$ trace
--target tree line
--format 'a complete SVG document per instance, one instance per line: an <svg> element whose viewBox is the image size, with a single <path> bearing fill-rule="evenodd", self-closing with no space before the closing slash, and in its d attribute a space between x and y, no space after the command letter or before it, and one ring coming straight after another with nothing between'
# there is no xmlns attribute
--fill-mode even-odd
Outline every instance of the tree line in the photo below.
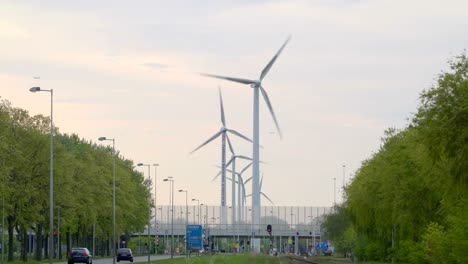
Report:
<svg viewBox="0 0 468 264"><path fill-rule="evenodd" d="M7 100L0 100L0 194L5 206L5 228L8 232L8 241L7 245L8 261L13 261L17 250L20 252L20 260L28 261L28 252L34 251L34 259L39 260L48 258L49 210L49 202L50 118L42 115L30 116L27 110L15 107ZM76 134L61 134L58 128L54 128L54 246L58 248L53 257L62 256L62 247L57 244L59 237L69 252L71 247L79 246L91 248L95 237L96 254L110 255L112 246L112 173L114 152L111 147L103 146L81 138ZM145 181L143 174L134 170L134 163L116 152L116 230L117 236L142 231L148 218L148 202L150 182ZM34 233L34 249L29 249L29 236Z"/></svg>
<svg viewBox="0 0 468 264"><path fill-rule="evenodd" d="M401 130L391 129L386 130L380 148L368 159L363 162L351 184L345 187L345 202L335 207L334 213L328 216L323 226L339 252L345 255L351 253L360 260L374 260L410 263L468 263L468 57L464 53L449 61L450 70L439 74L435 85L421 93L419 107L406 128Z"/></svg>

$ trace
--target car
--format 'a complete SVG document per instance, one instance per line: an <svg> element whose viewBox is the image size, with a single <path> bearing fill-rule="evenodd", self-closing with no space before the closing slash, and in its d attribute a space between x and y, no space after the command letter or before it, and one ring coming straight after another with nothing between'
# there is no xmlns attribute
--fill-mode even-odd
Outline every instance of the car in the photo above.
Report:
<svg viewBox="0 0 468 264"><path fill-rule="evenodd" d="M79 263L93 264L92 263L92 256L87 248L72 248L71 252L68 253L68 264Z"/></svg>
<svg viewBox="0 0 468 264"><path fill-rule="evenodd" d="M120 262L120 260L126 260L132 262L134 261L132 252L130 248L121 248L117 250L117 262Z"/></svg>

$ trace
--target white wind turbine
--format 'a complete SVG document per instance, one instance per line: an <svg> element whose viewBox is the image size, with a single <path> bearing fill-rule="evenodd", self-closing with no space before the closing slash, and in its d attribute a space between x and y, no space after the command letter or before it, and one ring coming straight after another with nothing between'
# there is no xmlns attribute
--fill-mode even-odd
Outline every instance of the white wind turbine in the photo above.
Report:
<svg viewBox="0 0 468 264"><path fill-rule="evenodd" d="M252 162L250 162L247 166L242 169L241 173L237 173L236 170L236 159L242 159L252 161L252 159L248 157L241 155L235 155L232 148L231 149L232 156L231 159L226 164L226 168L231 164L232 164L232 168L231 170L227 169L225 170L232 173L232 175L231 179L227 178L227 179L231 180L232 184L232 200L231 205L233 209L232 218L232 223L234 223L236 218L236 212L235 214L236 205L235 198L236 200L235 187L236 182L238 184L238 210L237 215L239 221L241 218L241 205L242 207L241 200L241 186L238 181L236 181L236 175L238 176L243 188L244 192L244 197L245 195L245 187L243 186L242 173L246 171L252 164ZM216 178L222 173L222 169L213 179L212 181L216 180Z"/></svg>
<svg viewBox="0 0 468 264"><path fill-rule="evenodd" d="M282 51L291 38L290 35L275 55L269 62L262 71L260 75L259 80L255 80L240 78L222 76L210 74L201 74L204 76L222 79L243 84L250 85L253 89L254 93L253 106L253 165L252 196L252 222L254 225L254 229L257 229L260 219L260 199L259 158L259 93L261 92L263 97L272 116L280 137L282 137L281 131L268 96L262 85L263 80L271 68Z"/></svg>
<svg viewBox="0 0 468 264"><path fill-rule="evenodd" d="M227 132L231 133L248 141L251 142L253 141L240 133L234 130L227 128L226 125L221 89L219 87L220 108L221 114L221 118L222 126L219 132L218 132L195 149L189 154L191 154L195 152L221 135L222 140L221 157L221 191L221 223L226 225L226 216L227 212L226 207L226 169L225 171L226 165L226 140L230 148L231 152L233 152L232 145L228 136Z"/></svg>
<svg viewBox="0 0 468 264"><path fill-rule="evenodd" d="M239 173L236 172L235 174L238 175L238 180L234 181L233 182L232 178L226 177L226 179L232 182L233 186L236 184L238 185L238 205L239 203L238 210L239 210L238 215L238 219L239 223L241 220L241 216L242 202L246 203L245 202L245 188L242 177ZM226 171L231 171L229 170L228 170Z"/></svg>
<svg viewBox="0 0 468 264"><path fill-rule="evenodd" d="M260 182L260 194L266 199L273 205L274 205L274 203L266 194L261 191L262 187L263 177L263 175ZM250 177L250 178L246 180L244 184L253 179L253 177ZM253 195L251 194L247 195L245 195L245 197L249 197Z"/></svg>
<svg viewBox="0 0 468 264"><path fill-rule="evenodd" d="M252 161L252 159L248 157L241 155L237 155L233 152L233 148L230 146L231 153L232 155L231 159L227 162L225 166L227 167L232 164L232 169L230 170L226 169L226 171L231 172L232 174L231 180L232 184L232 188L231 192L232 196L231 203L232 211L231 218L231 222L234 223L236 219L236 194L235 185L237 181L236 180L236 159L242 159ZM213 181L222 173L222 169L213 179L212 181ZM240 205L240 186L238 192L239 199L238 204ZM240 207L238 209L238 215L240 215ZM247 168L251 165L251 161Z"/></svg>

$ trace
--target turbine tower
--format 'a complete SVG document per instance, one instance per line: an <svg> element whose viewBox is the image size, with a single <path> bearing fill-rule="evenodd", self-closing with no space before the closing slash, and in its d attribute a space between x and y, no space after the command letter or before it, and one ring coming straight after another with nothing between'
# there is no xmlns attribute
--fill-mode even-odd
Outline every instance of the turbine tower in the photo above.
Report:
<svg viewBox="0 0 468 264"><path fill-rule="evenodd" d="M291 38L290 35L275 55L269 62L262 71L258 80L231 77L209 74L200 74L204 76L226 80L243 84L250 85L253 89L254 94L253 105L253 169L252 176L253 174L252 187L252 211L253 209L252 218L253 228L258 230L260 219L260 188L259 165L259 145L260 147L259 138L259 94L261 93L272 116L281 139L282 134L267 93L262 85L263 80Z"/></svg>
<svg viewBox="0 0 468 264"><path fill-rule="evenodd" d="M236 200L235 202L236 197L235 184L239 182L237 181L236 180L236 175L240 176L240 181L242 181L241 174L240 174L236 172L236 159L242 159L252 161L252 159L248 157L241 155L235 155L235 154L231 145L230 147L231 153L232 155L230 160L226 163L226 171L231 173L232 175L231 179L226 178L232 182L232 192L231 190L232 196L231 203L232 211L232 215L231 222L235 224L236 218ZM238 218L240 221L241 209L241 194L240 186L239 184L238 191L238 210L237 215L239 216ZM243 172L249 168L251 166L252 162L251 162L241 171ZM222 173L222 169L213 179L212 181L216 180L216 178ZM227 168L230 164L232 168L231 170L227 169Z"/></svg>
<svg viewBox="0 0 468 264"><path fill-rule="evenodd" d="M238 221L244 221L244 217L243 214L244 210L244 206L246 202L245 196L246 194L245 188L245 184L242 176L245 171L251 166L252 166L252 162L251 162L245 166L240 172L235 172L239 179L238 183ZM227 169L226 168L227 171L232 173L234 171Z"/></svg>
<svg viewBox="0 0 468 264"><path fill-rule="evenodd" d="M191 154L195 152L201 148L221 135L222 137L221 160L221 169L222 167L221 173L222 177L221 178L221 223L226 225L226 217L227 213L226 202L226 165L225 167L226 161L226 141L227 141L232 153L232 146L229 138L227 132L231 133L250 142L253 142L249 138L234 130L227 128L226 125L224 111L221 89L219 88L220 109L221 113L221 118L222 126L219 132L218 132L206 141L191 152L189 153Z"/></svg>

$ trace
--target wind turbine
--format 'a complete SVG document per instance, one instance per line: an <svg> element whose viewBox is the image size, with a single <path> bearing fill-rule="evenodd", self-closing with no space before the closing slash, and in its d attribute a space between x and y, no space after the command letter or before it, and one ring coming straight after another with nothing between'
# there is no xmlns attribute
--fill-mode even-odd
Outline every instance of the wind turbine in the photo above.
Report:
<svg viewBox="0 0 468 264"><path fill-rule="evenodd" d="M262 71L258 80L254 80L241 78L231 77L209 74L200 74L204 76L226 80L243 84L250 85L253 89L254 93L253 104L253 164L252 197L252 207L253 211L252 216L252 222L254 225L254 229L257 229L260 221L260 202L259 169L259 96L260 91L272 116L280 138L282 137L282 134L267 93L262 85L263 80L289 41L291 37L290 35L278 51L265 67Z"/></svg>
<svg viewBox="0 0 468 264"><path fill-rule="evenodd" d="M226 169L231 163L232 165L232 169L230 170L226 170L232 173L232 179L231 177L232 186L231 195L232 193L231 205L232 209L231 222L234 223L236 219L236 192L235 188L236 180L236 159L242 159L252 161L252 159L248 157L241 155L236 155L233 150L232 146L230 146L231 154L232 154L231 158L226 164ZM213 181L222 173L222 169L214 178L212 181ZM239 195L239 205L240 203L240 189L238 193ZM240 206L238 210L239 210L238 215L240 215Z"/></svg>
<svg viewBox="0 0 468 264"><path fill-rule="evenodd" d="M263 179L263 175L260 182L260 194L266 199L273 205L274 205L274 203L266 194L261 191ZM245 183L246 183L252 179L254 177L249 177L251 178L247 179ZM249 197L253 195L251 194L247 195L244 197Z"/></svg>
<svg viewBox="0 0 468 264"><path fill-rule="evenodd" d="M241 173L236 172L235 162L237 158L241 159L248 160L252 161L252 159L248 157L241 155L235 155L231 147L231 152L233 155L226 165L226 169L230 164L232 164L232 168L231 170L227 169L225 170L232 173L232 179L228 179L232 181L232 206L233 210L232 219L232 223L234 223L235 219L235 209L236 205L235 200L235 186L236 182L238 183L236 180L236 174L238 177L242 184L242 188L244 192L244 197L245 195L245 189L244 184L242 178L242 173L246 171L252 164L252 162L251 162L245 167L241 170ZM241 206L244 204L241 204L241 185L238 185L238 220L242 219L241 218ZM213 181L222 173L222 169L213 179L212 181Z"/></svg>
<svg viewBox="0 0 468 264"><path fill-rule="evenodd" d="M221 135L222 140L221 157L221 176L222 174L221 181L221 223L226 225L226 216L227 212L226 207L226 172L225 168L226 160L226 140L232 153L233 152L232 145L228 136L228 132L246 140L252 142L249 138L234 130L227 128L226 125L221 89L219 88L220 109L221 113L221 118L222 126L219 132L218 132L195 149L189 154L191 154L195 152Z"/></svg>
<svg viewBox="0 0 468 264"><path fill-rule="evenodd" d="M242 218L241 215L241 209L243 208L243 204L241 203L245 203L246 198L245 193L245 187L241 174L240 174L237 172L234 173L238 176L238 180L237 181L233 181L232 178L227 177L227 180L229 180L233 183L233 187L236 183L238 186L238 211L239 209L238 216L238 222L240 222ZM229 171L231 170L226 170Z"/></svg>

